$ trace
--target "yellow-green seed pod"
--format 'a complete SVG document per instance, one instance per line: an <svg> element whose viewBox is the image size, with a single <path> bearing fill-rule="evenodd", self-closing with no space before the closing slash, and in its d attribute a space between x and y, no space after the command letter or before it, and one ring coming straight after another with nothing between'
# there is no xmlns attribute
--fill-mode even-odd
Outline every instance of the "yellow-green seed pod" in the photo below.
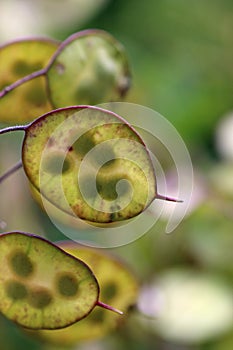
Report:
<svg viewBox="0 0 233 350"><path fill-rule="evenodd" d="M85 261L95 274L98 280L100 287L100 297L103 302L112 304L123 311L126 317L123 318L102 308L96 308L86 318L75 324L66 328L52 331L46 330L30 332L31 335L36 336L49 343L59 346L71 346L81 341L95 340L105 336L113 330L127 322L127 315L130 309L136 302L138 295L138 282L131 270L127 267L125 263L114 256L106 253L102 250L98 250L86 247L70 242L62 242L58 245L72 255Z"/></svg>
<svg viewBox="0 0 233 350"><path fill-rule="evenodd" d="M88 266L82 261L46 240L40 237L28 234L17 232L13 232L0 235L0 312L9 319L24 327L32 329L55 329L62 328L74 323L87 316L96 305L100 305L99 298L99 285L94 275Z"/></svg>
<svg viewBox="0 0 233 350"><path fill-rule="evenodd" d="M87 106L76 106L55 110L33 121L25 130L26 134L23 143L22 157L24 169L29 180L38 192L55 206L69 214L91 222L104 223L119 221L131 218L141 213L156 197L156 182L153 165L146 147L139 135L124 119L114 113L97 107Z"/></svg>
<svg viewBox="0 0 233 350"><path fill-rule="evenodd" d="M105 31L99 30L91 29L76 33L64 41L60 46L52 58L49 64L47 74L47 82L50 99L53 106L57 108L80 104L84 104L95 105L99 103L114 101L121 99L129 88L130 82L130 75L128 62L124 48L115 38Z"/></svg>
<svg viewBox="0 0 233 350"><path fill-rule="evenodd" d="M8 86L22 78L46 67L52 56L59 46L59 42L50 39L38 38L28 38L10 42L4 45L0 46L0 90ZM35 119L35 117L47 112L52 109L51 104L48 98L46 90L46 81L44 76L39 76L31 80L18 87L0 99L0 122L4 122L9 124L22 123Z"/></svg>

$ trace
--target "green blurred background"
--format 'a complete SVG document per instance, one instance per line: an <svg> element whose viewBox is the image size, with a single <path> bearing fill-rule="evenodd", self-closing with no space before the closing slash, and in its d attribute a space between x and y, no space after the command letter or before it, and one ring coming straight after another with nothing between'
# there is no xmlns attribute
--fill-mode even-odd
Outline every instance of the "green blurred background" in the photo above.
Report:
<svg viewBox="0 0 233 350"><path fill-rule="evenodd" d="M180 0L146 0L142 1L124 0L96 0L4 1L0 0L0 42L31 35L49 36L61 40L79 30L93 27L107 30L123 43L127 51L132 70L132 88L126 100L152 108L162 114L175 126L187 145L192 158L195 178L193 200L189 214L171 235L164 235L164 223L161 219L145 236L133 243L113 250L130 264L137 274L142 286L142 290L138 304L138 310L134 311L124 327L101 340L78 344L74 349L85 350L126 349L135 350L233 350L233 203L233 4L232 0L198 0L194 1ZM18 229L45 235L52 240L64 238L35 204L31 198L25 176L20 172L1 185L0 219L7 223L5 230L9 231ZM48 345L38 342L26 335L15 325L0 317L0 350L30 349L41 350L53 349ZM0 142L0 168L2 172L20 158L21 135L2 135ZM169 298L171 305L164 307L164 295Z"/></svg>

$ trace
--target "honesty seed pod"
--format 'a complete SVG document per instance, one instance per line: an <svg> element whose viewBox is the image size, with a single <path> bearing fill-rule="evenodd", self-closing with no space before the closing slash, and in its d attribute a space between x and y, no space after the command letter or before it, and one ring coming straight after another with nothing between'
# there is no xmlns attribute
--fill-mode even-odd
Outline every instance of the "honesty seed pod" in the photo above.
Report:
<svg viewBox="0 0 233 350"><path fill-rule="evenodd" d="M52 107L46 92L46 81L44 76L36 76L35 73L46 67L51 57L57 49L60 43L52 39L38 38L35 37L13 41L0 46L0 90L8 87L20 79L24 79L25 76L32 75L34 78L17 87L17 89L13 89L10 93L0 100L0 122L12 123L22 123L26 121L34 119L37 116L47 112L52 109Z"/></svg>
<svg viewBox="0 0 233 350"><path fill-rule="evenodd" d="M26 174L33 187L44 197L58 208L71 215L90 222L99 223L107 223L120 221L132 218L144 211L155 198L176 201L176 200L157 194L155 173L148 149L139 135L123 118L116 114L98 107L88 106L73 106L52 111L40 117L28 125L7 128L0 130L0 134L17 130L23 130L25 134L22 151L22 163ZM18 170L18 165L12 171Z"/></svg>
<svg viewBox="0 0 233 350"><path fill-rule="evenodd" d="M56 329L65 327L74 323L87 316L93 309L97 305L119 313L121 312L99 301L99 285L94 275L88 266L82 261L66 252L43 238L29 234L17 232L13 232L0 235L0 310L3 315L24 327L32 329Z"/></svg>
<svg viewBox="0 0 233 350"><path fill-rule="evenodd" d="M85 106L78 106L53 111L43 116L32 123L25 129L26 133L23 144L22 158L25 171L31 183L45 197L55 205L66 212L86 220L96 222L108 222L122 220L135 216L145 209L155 197L156 186L153 168L148 152L139 135L121 118L115 114L97 107ZM122 184L118 184L123 179Z"/></svg>
<svg viewBox="0 0 233 350"><path fill-rule="evenodd" d="M48 66L46 75L49 95L52 104L56 108L80 104L87 104L94 105L98 103L109 101L115 101L123 97L129 88L130 84L130 75L128 61L124 48L113 36L103 30L89 29L72 35L62 43L52 58Z"/></svg>
<svg viewBox="0 0 233 350"><path fill-rule="evenodd" d="M25 39L14 43L10 43L0 48L0 79L2 83L0 94L1 105L0 120L8 122L24 122L52 109L51 106L57 108L80 104L86 104L93 105L107 101L116 101L122 98L130 87L130 76L128 60L123 46L112 36L105 31L94 29L89 29L72 35L58 46L58 43L52 40L33 39L29 40Z"/></svg>
<svg viewBox="0 0 233 350"><path fill-rule="evenodd" d="M129 315L129 310L136 302L138 295L139 288L137 279L125 263L115 256L108 254L104 251L82 246L70 241L57 243L63 250L85 261L94 273L98 281L100 288L100 297L102 301L115 306L124 312L124 317L101 308L96 308L83 320L63 329L53 330L30 331L31 335L41 338L45 341L53 344L57 346L72 346L79 342L89 340L95 340L103 337L118 327L124 325Z"/></svg>

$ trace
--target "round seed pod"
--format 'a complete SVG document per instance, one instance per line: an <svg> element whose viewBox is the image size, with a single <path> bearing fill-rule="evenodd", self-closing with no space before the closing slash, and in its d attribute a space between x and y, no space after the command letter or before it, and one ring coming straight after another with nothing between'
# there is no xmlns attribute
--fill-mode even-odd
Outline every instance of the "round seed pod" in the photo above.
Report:
<svg viewBox="0 0 233 350"><path fill-rule="evenodd" d="M87 316L99 302L99 285L94 275L88 266L82 261L46 240L40 237L29 234L18 232L12 232L0 235L0 309L1 313L11 320L26 328L35 329L55 329L62 328L74 323Z"/></svg>
<svg viewBox="0 0 233 350"><path fill-rule="evenodd" d="M153 165L146 147L139 135L126 121L114 113L97 107L87 106L75 106L55 110L42 116L27 126L23 144L22 157L24 169L31 184L48 200L60 209L69 214L91 222L106 223L129 219L141 213L156 198L156 182Z"/></svg>
<svg viewBox="0 0 233 350"><path fill-rule="evenodd" d="M111 254L107 254L101 250L94 249L82 246L72 242L59 242L59 246L67 252L85 261L93 271L98 280L100 287L100 297L103 302L113 304L124 312L125 317L123 318L102 308L96 308L84 319L77 323L63 329L50 331L48 330L35 331L30 331L29 334L38 337L44 341L57 346L72 346L82 341L87 341L99 339L112 332L127 322L131 307L135 304L138 296L139 288L137 279L134 274L123 261Z"/></svg>
<svg viewBox="0 0 233 350"><path fill-rule="evenodd" d="M105 31L94 29L88 29L74 34L65 40L56 51L49 64L46 76L49 95L52 105L56 108L80 104L86 104L95 105L102 102L119 100L123 97L129 88L130 84L130 75L128 61L124 48L115 38Z"/></svg>
<svg viewBox="0 0 233 350"><path fill-rule="evenodd" d="M19 40L13 41L0 46L0 90L22 78L41 69L46 67L52 56L58 48L60 42L46 38L26 38ZM10 124L23 123L32 120L37 116L47 112L53 108L48 98L46 90L46 80L44 76L40 76L29 81L18 87L2 98L0 100L0 122L5 122Z"/></svg>

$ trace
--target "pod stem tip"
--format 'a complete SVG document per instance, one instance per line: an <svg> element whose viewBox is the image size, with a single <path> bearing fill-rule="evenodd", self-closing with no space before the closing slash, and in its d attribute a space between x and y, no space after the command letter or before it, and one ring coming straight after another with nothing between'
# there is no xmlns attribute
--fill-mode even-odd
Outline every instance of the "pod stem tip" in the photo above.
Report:
<svg viewBox="0 0 233 350"><path fill-rule="evenodd" d="M121 315L123 315L123 312L122 311L115 308L111 306L100 301L99 302L98 300L97 305L108 310L112 311Z"/></svg>
<svg viewBox="0 0 233 350"><path fill-rule="evenodd" d="M167 201L179 203L183 203L183 200L178 199L167 196L164 196L160 194L156 194L155 200L156 199L158 199Z"/></svg>

